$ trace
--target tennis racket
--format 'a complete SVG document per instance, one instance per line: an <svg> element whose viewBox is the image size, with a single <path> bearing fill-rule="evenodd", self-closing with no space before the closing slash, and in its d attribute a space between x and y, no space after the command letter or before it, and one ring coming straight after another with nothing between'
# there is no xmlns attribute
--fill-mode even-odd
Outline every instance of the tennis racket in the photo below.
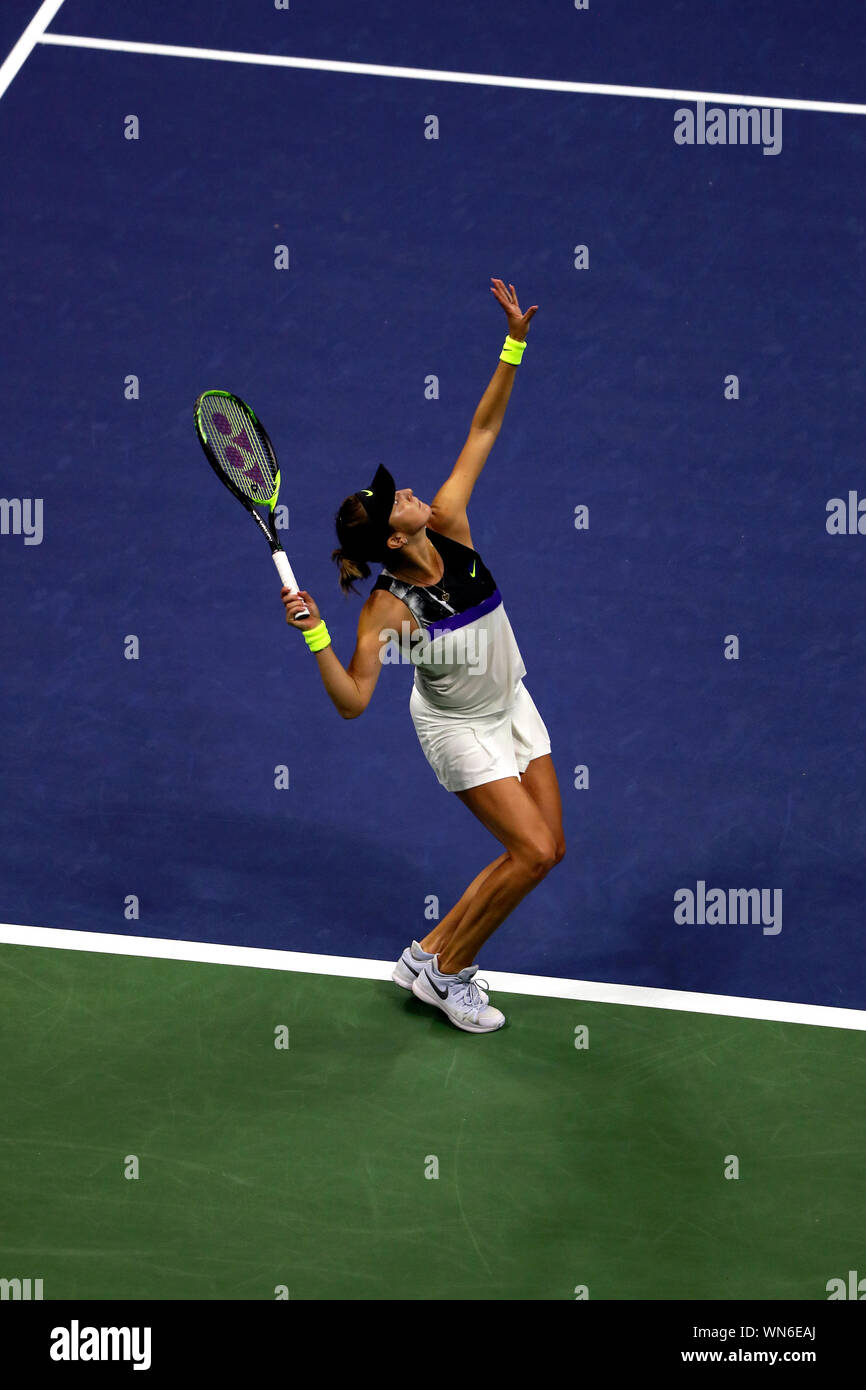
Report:
<svg viewBox="0 0 866 1390"><path fill-rule="evenodd" d="M207 458L219 479L250 513L267 539L274 562L283 583L294 593L299 589L286 554L275 530L274 517L280 486L280 472L272 444L264 428L249 405L232 393L219 390L207 390L196 399L194 414L196 434ZM295 611L295 619L311 616L309 610L305 608ZM256 504L268 507L266 520L256 509Z"/></svg>

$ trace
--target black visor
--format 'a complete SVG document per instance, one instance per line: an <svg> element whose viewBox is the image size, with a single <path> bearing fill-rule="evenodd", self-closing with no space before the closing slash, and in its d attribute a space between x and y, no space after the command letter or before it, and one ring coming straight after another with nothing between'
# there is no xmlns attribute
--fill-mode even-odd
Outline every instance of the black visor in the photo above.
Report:
<svg viewBox="0 0 866 1390"><path fill-rule="evenodd" d="M392 475L385 467L380 465L369 487L353 494L353 498L360 502L366 512L368 520L365 524L345 525L342 507L336 518L336 528L341 548L346 555L357 560L377 560L382 558L390 530L389 518L393 509L396 489Z"/></svg>

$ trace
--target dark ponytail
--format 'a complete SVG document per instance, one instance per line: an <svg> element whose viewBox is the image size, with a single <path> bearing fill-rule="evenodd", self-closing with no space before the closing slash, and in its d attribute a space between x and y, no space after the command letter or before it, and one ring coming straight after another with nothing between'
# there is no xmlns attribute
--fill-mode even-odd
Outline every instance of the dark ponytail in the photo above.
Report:
<svg viewBox="0 0 866 1390"><path fill-rule="evenodd" d="M355 560L345 555L342 549L335 549L332 553L332 560L338 564L340 572L339 581L342 592L348 595L349 592L356 593L353 582L358 579L365 579L370 576L371 570L365 561Z"/></svg>
<svg viewBox="0 0 866 1390"><path fill-rule="evenodd" d="M339 582L343 594L357 593L353 585L356 580L369 578L371 571L366 561L348 553L344 547L333 550L331 558L339 567ZM357 497L351 496L344 501L337 513L338 525L338 533L346 539L355 527L367 527L369 520L366 510ZM352 545L347 541L350 551ZM375 561L377 557L370 557Z"/></svg>

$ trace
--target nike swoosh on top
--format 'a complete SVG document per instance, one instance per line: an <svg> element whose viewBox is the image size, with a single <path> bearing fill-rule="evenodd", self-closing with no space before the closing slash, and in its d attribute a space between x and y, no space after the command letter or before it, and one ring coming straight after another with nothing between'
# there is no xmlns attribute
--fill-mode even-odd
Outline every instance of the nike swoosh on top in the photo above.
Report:
<svg viewBox="0 0 866 1390"><path fill-rule="evenodd" d="M475 575L476 561L473 561L473 565L471 570L470 571L470 577L475 577Z"/></svg>

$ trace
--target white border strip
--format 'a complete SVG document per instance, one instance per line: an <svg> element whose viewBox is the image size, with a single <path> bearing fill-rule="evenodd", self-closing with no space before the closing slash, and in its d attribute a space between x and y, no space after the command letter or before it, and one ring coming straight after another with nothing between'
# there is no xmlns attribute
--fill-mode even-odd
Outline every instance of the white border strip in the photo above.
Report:
<svg viewBox="0 0 866 1390"><path fill-rule="evenodd" d="M692 102L703 101L728 106L760 106L847 114L866 115L866 104L828 102L734 94L537 79L335 61L106 39L50 33L40 36L41 43L131 53L213 60L361 75L575 93L624 96Z"/></svg>
<svg viewBox="0 0 866 1390"><path fill-rule="evenodd" d="M43 34L48 25L52 21L63 4L63 0L44 0L42 4L0 67L0 96L1 98Z"/></svg>
<svg viewBox="0 0 866 1390"><path fill-rule="evenodd" d="M0 924L0 943L246 967L375 980L390 980L394 962L229 945L6 924ZM678 1011L866 1031L866 1011L777 1001L490 971L484 974L492 990L525 995L656 1008Z"/></svg>

